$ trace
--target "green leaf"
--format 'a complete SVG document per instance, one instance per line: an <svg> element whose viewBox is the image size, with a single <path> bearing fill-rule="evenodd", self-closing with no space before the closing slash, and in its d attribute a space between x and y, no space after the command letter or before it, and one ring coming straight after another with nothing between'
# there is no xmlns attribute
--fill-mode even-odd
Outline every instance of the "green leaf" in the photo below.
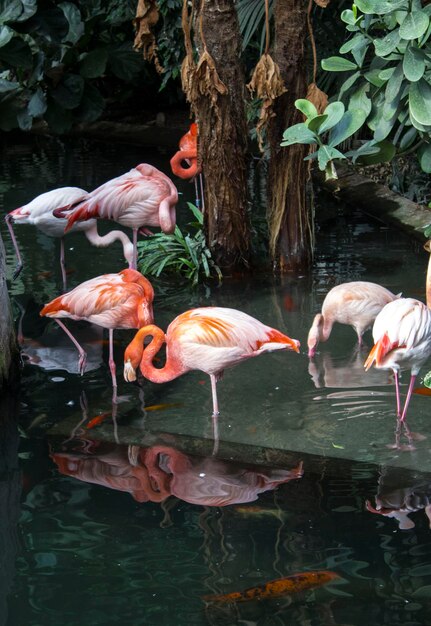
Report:
<svg viewBox="0 0 431 626"><path fill-rule="evenodd" d="M311 132L304 123L300 123L290 127L284 131L283 136L283 140L280 145L283 146L287 146L298 143L303 144L312 144L317 142L317 139L315 133Z"/></svg>
<svg viewBox="0 0 431 626"><path fill-rule="evenodd" d="M418 135L417 129L413 126L411 126L404 134L401 139L399 143L399 146L400 150L404 150L410 147L411 146Z"/></svg>
<svg viewBox="0 0 431 626"><path fill-rule="evenodd" d="M378 152L360 157L356 162L363 165L371 165L381 163L388 162L392 160L396 153L396 149L394 145L388 140L378 142L373 146L378 148Z"/></svg>
<svg viewBox="0 0 431 626"><path fill-rule="evenodd" d="M386 86L385 95L385 100L389 102L391 101L399 94L404 77L403 66L401 62L400 62L395 69L388 81Z"/></svg>
<svg viewBox="0 0 431 626"><path fill-rule="evenodd" d="M424 377L424 385L429 388L431 388L431 371L426 373ZM427 236L429 236L428 234Z"/></svg>
<svg viewBox="0 0 431 626"><path fill-rule="evenodd" d="M131 82L136 79L143 67L142 55L132 49L132 43L126 43L119 46L110 48L108 60L108 65L112 72L119 78L127 82Z"/></svg>
<svg viewBox="0 0 431 626"><path fill-rule="evenodd" d="M33 61L32 58L32 52L30 47L24 40L19 37L13 37L7 44L0 48L0 61L11 67L19 68L27 70L32 68Z"/></svg>
<svg viewBox="0 0 431 626"><path fill-rule="evenodd" d="M82 22L81 15L80 11L77 6L69 2L62 2L57 5L63 12L68 22L69 29L64 41L69 42L73 44L77 43L84 33L84 23Z"/></svg>
<svg viewBox="0 0 431 626"><path fill-rule="evenodd" d="M74 116L78 121L90 123L100 118L105 108L105 101L99 90L93 85L89 83L85 83L84 89L81 101L79 105L74 112Z"/></svg>
<svg viewBox="0 0 431 626"><path fill-rule="evenodd" d="M362 46L368 43L368 39L361 33L358 33L352 38L343 44L339 50L340 54L345 54L352 51L354 49Z"/></svg>
<svg viewBox="0 0 431 626"><path fill-rule="evenodd" d="M68 74L63 77L56 87L51 92L51 96L59 105L65 109L74 109L81 103L84 87L84 81L81 76L73 74Z"/></svg>
<svg viewBox="0 0 431 626"><path fill-rule="evenodd" d="M7 44L13 37L15 33L16 32L9 27L5 25L1 25L3 26L0 26L0 47L1 47Z"/></svg>
<svg viewBox="0 0 431 626"><path fill-rule="evenodd" d="M294 104L296 108L300 111L308 118L313 118L317 116L318 112L316 108L313 103L306 99L297 99Z"/></svg>
<svg viewBox="0 0 431 626"><path fill-rule="evenodd" d="M345 105L341 102L337 101L329 104L325 109L324 113L327 118L321 126L320 125L319 134L321 134L329 130L335 126L341 119L345 111Z"/></svg>
<svg viewBox="0 0 431 626"><path fill-rule="evenodd" d="M80 66L80 74L85 78L89 78L89 79L101 77L105 72L108 59L108 50L105 48L97 48L88 53L82 58Z"/></svg>
<svg viewBox="0 0 431 626"><path fill-rule="evenodd" d="M339 72L344 71L357 70L358 66L354 63L342 57L334 56L321 60L321 68L327 71Z"/></svg>
<svg viewBox="0 0 431 626"><path fill-rule="evenodd" d="M342 21L347 24L354 25L355 25L356 21L355 13L351 10L347 9L348 10L343 10L340 16Z"/></svg>
<svg viewBox="0 0 431 626"><path fill-rule="evenodd" d="M319 130L320 128L324 123L327 119L327 115L323 114L315 117L314 117L306 122L308 129L317 134L320 135L322 131Z"/></svg>
<svg viewBox="0 0 431 626"><path fill-rule="evenodd" d="M425 173L431 173L431 144L428 143L419 147L418 153L418 157L421 168Z"/></svg>
<svg viewBox="0 0 431 626"><path fill-rule="evenodd" d="M420 80L411 84L409 95L409 110L411 117L412 117L421 124L428 126L431 125L431 87L422 77Z"/></svg>
<svg viewBox="0 0 431 626"><path fill-rule="evenodd" d="M342 84L339 91L338 97L341 99L346 92L351 88L356 81L361 75L362 74L358 71L357 71L347 78Z"/></svg>
<svg viewBox="0 0 431 626"><path fill-rule="evenodd" d="M0 93L5 93L10 92L19 88L19 83L15 81L11 81L4 79L0 79Z"/></svg>
<svg viewBox="0 0 431 626"><path fill-rule="evenodd" d="M21 0L0 0L0 23L4 23L10 21L17 21L22 12L22 5Z"/></svg>
<svg viewBox="0 0 431 626"><path fill-rule="evenodd" d="M425 69L425 56L422 50L413 45L409 45L406 50L403 61L403 69L405 76L409 81L414 82L418 81L424 75Z"/></svg>
<svg viewBox="0 0 431 626"><path fill-rule="evenodd" d="M38 117L42 116L45 112L47 108L47 103L45 95L39 86L29 101L27 108L28 113L33 117Z"/></svg>
<svg viewBox="0 0 431 626"><path fill-rule="evenodd" d="M367 95L370 87L368 82L364 82L351 96L349 100L348 110L362 109L368 117L370 113L372 108L372 104L371 100Z"/></svg>
<svg viewBox="0 0 431 626"><path fill-rule="evenodd" d="M391 12L395 10L406 6L406 0L355 0L355 5L362 13L367 14L375 14L382 15Z"/></svg>
<svg viewBox="0 0 431 626"><path fill-rule="evenodd" d="M416 11L408 14L402 23L399 30L400 38L408 40L417 39L423 35L426 31L428 27L430 18L425 12L421 11Z"/></svg>
<svg viewBox="0 0 431 626"><path fill-rule="evenodd" d="M340 121L331 131L328 143L330 147L334 147L338 145L354 134L364 123L367 116L364 110L359 109L352 111L346 111Z"/></svg>
<svg viewBox="0 0 431 626"><path fill-rule="evenodd" d="M377 55L383 57L389 54L394 51L397 47L399 43L400 39L399 28L389 33L381 39L376 39L373 41L375 49Z"/></svg>

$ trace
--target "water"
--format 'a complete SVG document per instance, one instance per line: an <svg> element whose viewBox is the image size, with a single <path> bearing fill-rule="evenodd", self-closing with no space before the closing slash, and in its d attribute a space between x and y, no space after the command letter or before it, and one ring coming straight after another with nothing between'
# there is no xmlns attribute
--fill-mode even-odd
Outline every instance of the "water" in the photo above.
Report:
<svg viewBox="0 0 431 626"><path fill-rule="evenodd" d="M395 433L395 396L388 373L362 371L367 347L358 352L352 329L337 326L327 344L321 344L314 364L309 364L305 350L308 329L329 288L340 282L359 279L377 281L394 291L424 299L427 256L410 238L320 196L316 209L318 228L315 261L311 275L276 278L257 272L250 279L234 278L192 290L176 279L155 282L155 322L163 327L185 308L210 304L239 308L302 341L302 354L275 353L254 359L226 372L219 386L220 444L214 456L210 385L204 374L195 371L164 385L124 383L120 374L123 350L133 332L116 332L115 356L118 367L120 404L113 412L106 340L101 330L79 322L73 326L90 352L86 375L78 377L76 353L54 323L38 316L42 304L61 292L61 274L57 263L58 243L29 227L15 227L26 267L18 280L9 284L16 320L22 337L24 365L20 397L2 400L1 463L0 623L15 626L139 624L177 626L189 624L301 625L423 625L431 623L430 460L429 398L414 394L408 425L417 436L412 450L404 433ZM167 171L170 154L87 142L60 143L36 140L3 148L0 176L1 204L5 213L54 186L77 185L89 189L145 160ZM300 572L334 571L339 578L314 590L285 597L232 604L203 601L204 596L242 590ZM66 258L69 288L92 276L124 268L120 246L96 250L79 233L67 239ZM180 224L188 221L185 201L194 199L193 187L185 184L178 212ZM7 231L1 223L10 281L15 262ZM398 436L404 447L391 447Z"/></svg>

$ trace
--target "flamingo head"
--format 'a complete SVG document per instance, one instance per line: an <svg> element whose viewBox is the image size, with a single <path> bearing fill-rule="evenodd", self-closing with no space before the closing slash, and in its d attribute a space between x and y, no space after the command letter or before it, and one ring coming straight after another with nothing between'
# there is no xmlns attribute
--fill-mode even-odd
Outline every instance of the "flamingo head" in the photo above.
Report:
<svg viewBox="0 0 431 626"><path fill-rule="evenodd" d="M129 268L133 268L133 262L134 246L132 242L128 242L130 243L125 243L123 247L123 253L124 257L128 264Z"/></svg>
<svg viewBox="0 0 431 626"><path fill-rule="evenodd" d="M136 381L136 368L132 363L132 362L131 358L125 358L124 365L124 371L123 369L124 379L128 382L132 382Z"/></svg>
<svg viewBox="0 0 431 626"><path fill-rule="evenodd" d="M308 357L312 359L315 355L317 346L320 340L321 329L323 322L323 317L321 314L317 314L314 319L311 327L309 331L307 340L308 350Z"/></svg>
<svg viewBox="0 0 431 626"><path fill-rule="evenodd" d="M12 221L19 221L24 222L30 215L30 211L24 207L20 207L8 213L5 217L6 222L10 223Z"/></svg>

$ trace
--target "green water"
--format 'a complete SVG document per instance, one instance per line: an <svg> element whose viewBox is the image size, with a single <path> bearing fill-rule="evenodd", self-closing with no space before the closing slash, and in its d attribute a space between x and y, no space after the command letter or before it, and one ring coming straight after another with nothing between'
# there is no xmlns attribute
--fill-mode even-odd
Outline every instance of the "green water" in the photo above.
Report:
<svg viewBox="0 0 431 626"><path fill-rule="evenodd" d="M329 288L343 281L360 279L379 282L395 292L424 299L427 256L416 242L354 210L317 196L317 251L311 275L277 278L261 273L191 289L176 279L155 281L155 322L162 327L187 308L212 304L241 309L302 342L301 354L275 353L254 359L226 372L219 386L219 449L214 456L210 385L204 374L195 371L162 386L143 381L129 385L121 379L122 353L133 332L118 331L115 346L120 402L113 412L106 340L101 330L82 323L70 324L90 351L86 375L77 376L77 353L54 323L38 316L41 306L62 291L57 242L30 227L15 227L26 267L18 280L11 282L15 259L4 222L0 227L7 250L9 288L24 350L21 394L2 407L0 540L0 624L15 626L136 624L178 626L192 624L387 625L431 624L431 543L427 509L430 493L430 398L414 395L408 425L417 436L413 446L391 447L395 440L395 399L391 377L385 372L363 372L363 364L371 339L359 353L352 329L338 326L311 365L306 355L307 331ZM90 189L144 161L168 171L169 153L93 143L36 140L3 147L0 177L2 214L57 186L74 185ZM325 569L339 574L337 581L308 592L280 598L231 604L205 602L202 596L239 591L296 573ZM69 288L92 276L124 268L120 246L96 250L79 233L67 239L66 260ZM177 219L187 222L186 200L194 201L194 187L183 184ZM401 444L410 443L401 432ZM382 513L372 512L378 503Z"/></svg>

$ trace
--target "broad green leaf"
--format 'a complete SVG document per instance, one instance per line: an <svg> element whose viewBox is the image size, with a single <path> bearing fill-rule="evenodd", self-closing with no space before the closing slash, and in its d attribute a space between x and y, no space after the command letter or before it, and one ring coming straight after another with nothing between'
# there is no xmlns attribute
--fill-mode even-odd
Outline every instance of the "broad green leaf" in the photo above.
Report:
<svg viewBox="0 0 431 626"><path fill-rule="evenodd" d="M397 95L400 91L401 87L404 77L403 67L402 63L399 63L392 74L387 83L385 93L385 100L389 102L393 100Z"/></svg>
<svg viewBox="0 0 431 626"><path fill-rule="evenodd" d="M420 123L415 119L411 113L411 111L409 111L409 120L414 128L423 133L431 134L431 125L424 125Z"/></svg>
<svg viewBox="0 0 431 626"><path fill-rule="evenodd" d="M294 104L297 109L303 113L306 117L310 119L315 117L319 114L317 110L313 103L306 99L297 99Z"/></svg>
<svg viewBox="0 0 431 626"><path fill-rule="evenodd" d="M3 25L1 26L0 27L0 47L4 46L5 45L11 40L15 33L16 32L9 27L10 26Z"/></svg>
<svg viewBox="0 0 431 626"><path fill-rule="evenodd" d="M361 109L365 112L367 116L371 113L372 105L371 99L367 95L370 87L368 83L366 81L350 96L348 110Z"/></svg>
<svg viewBox="0 0 431 626"><path fill-rule="evenodd" d="M362 156L355 161L359 164L367 165L371 165L381 163L390 162L396 154L396 149L394 145L389 141L385 140L377 143L374 145L380 150L373 154Z"/></svg>
<svg viewBox="0 0 431 626"><path fill-rule="evenodd" d="M105 48L96 48L85 55L81 61L80 68L80 74L86 78L96 78L100 77L105 73L108 57L108 50Z"/></svg>
<svg viewBox="0 0 431 626"><path fill-rule="evenodd" d="M65 109L70 110L76 108L80 103L82 98L84 87L84 80L81 76L74 74L67 74L51 92L51 96L56 102L59 105Z"/></svg>
<svg viewBox="0 0 431 626"><path fill-rule="evenodd" d="M424 377L424 385L427 387L431 388L431 371L426 373ZM427 236L429 236L428 234Z"/></svg>
<svg viewBox="0 0 431 626"><path fill-rule="evenodd" d="M327 71L339 72L344 71L357 70L357 65L354 63L342 57L334 56L321 60L321 68Z"/></svg>
<svg viewBox="0 0 431 626"><path fill-rule="evenodd" d="M64 41L69 42L73 44L77 43L84 33L84 24L81 18L81 13L77 6L69 2L62 2L57 5L63 12L68 22L69 29Z"/></svg>
<svg viewBox="0 0 431 626"><path fill-rule="evenodd" d="M23 8L21 15L17 19L18 23L24 21L32 17L36 13L38 8L37 4L37 0L21 0L22 4L22 10Z"/></svg>
<svg viewBox="0 0 431 626"><path fill-rule="evenodd" d="M355 0L355 5L362 13L367 14L375 14L382 15L407 6L406 0Z"/></svg>
<svg viewBox="0 0 431 626"><path fill-rule="evenodd" d="M327 146L323 146L318 149L317 153L318 165L320 170L323 171L325 170L328 163L328 162L332 160L328 152L328 148Z"/></svg>
<svg viewBox="0 0 431 626"><path fill-rule="evenodd" d="M368 43L368 39L361 33L358 33L352 38L343 44L339 50L340 54L345 54L351 51L356 48Z"/></svg>
<svg viewBox="0 0 431 626"><path fill-rule="evenodd" d="M399 32L401 38L408 40L417 39L423 35L426 31L428 27L430 18L425 12L421 11L415 11L407 15L400 27Z"/></svg>
<svg viewBox="0 0 431 626"><path fill-rule="evenodd" d="M45 95L39 86L31 98L27 106L27 110L29 114L33 117L38 117L42 116L45 112L47 108L47 104Z"/></svg>
<svg viewBox="0 0 431 626"><path fill-rule="evenodd" d="M118 77L127 82L130 82L136 79L143 67L142 55L132 49L132 43L126 43L115 47L110 48L109 52L108 65L114 74Z"/></svg>
<svg viewBox="0 0 431 626"><path fill-rule="evenodd" d="M364 74L365 79L373 85L377 87L380 87L386 82L380 78L379 75L381 71L380 69L374 69L369 71Z"/></svg>
<svg viewBox="0 0 431 626"><path fill-rule="evenodd" d="M346 111L337 125L331 130L328 143L329 147L334 147L338 145L354 134L364 123L367 116L363 110L359 109L352 111Z"/></svg>
<svg viewBox="0 0 431 626"><path fill-rule="evenodd" d="M421 79L424 74L425 70L425 58L424 54L422 50L413 45L409 45L406 50L403 61L403 70L406 78L411 82L415 82Z"/></svg>
<svg viewBox="0 0 431 626"><path fill-rule="evenodd" d="M411 116L421 124L431 126L431 87L422 77L420 80L411 84L409 95L409 109Z"/></svg>
<svg viewBox="0 0 431 626"><path fill-rule="evenodd" d="M418 135L418 133L417 129L413 126L411 126L404 134L401 139L399 143L399 146L400 150L404 150L410 147L411 146Z"/></svg>
<svg viewBox="0 0 431 626"><path fill-rule="evenodd" d="M327 115L326 114L322 114L315 117L307 121L306 124L308 129L317 134L320 135L322 131L319 130L320 128L324 123L327 119Z"/></svg>
<svg viewBox="0 0 431 626"><path fill-rule="evenodd" d="M11 21L17 21L21 14L23 9L22 5L21 0L0 0L0 23L3 23Z"/></svg>
<svg viewBox="0 0 431 626"><path fill-rule="evenodd" d="M28 114L29 113L25 110L21 110L17 115L17 119L18 123L20 129L24 131L28 131L31 129L33 120L32 116Z"/></svg>
<svg viewBox="0 0 431 626"><path fill-rule="evenodd" d="M347 24L354 25L355 25L356 21L355 13L351 10L347 9L348 10L343 10L340 16L342 21Z"/></svg>
<svg viewBox="0 0 431 626"><path fill-rule="evenodd" d="M328 104L324 112L327 118L319 128L319 135L329 130L335 126L341 119L345 111L345 107L343 103L338 101Z"/></svg>
<svg viewBox="0 0 431 626"><path fill-rule="evenodd" d="M384 69L379 72L379 78L383 81L385 82L389 80L391 77L395 69L394 67L390 67Z"/></svg>
<svg viewBox="0 0 431 626"><path fill-rule="evenodd" d="M10 81L5 79L0 79L0 93L4 93L9 92L15 90L19 88L19 83L14 81Z"/></svg>
<svg viewBox="0 0 431 626"><path fill-rule="evenodd" d="M364 156L374 154L379 152L379 148L375 144L375 140L371 140L364 143L359 147L346 153L346 157L351 157L354 164L360 156Z"/></svg>
<svg viewBox="0 0 431 626"><path fill-rule="evenodd" d="M300 123L290 127L284 131L283 136L283 140L280 145L283 146L287 146L298 143L305 144L312 144L317 142L316 134L309 130L304 123Z"/></svg>
<svg viewBox="0 0 431 626"><path fill-rule="evenodd" d="M105 108L105 101L99 90L93 85L89 83L86 83L84 89L82 99L79 105L74 112L74 117L79 121L90 123L100 118Z"/></svg>
<svg viewBox="0 0 431 626"><path fill-rule="evenodd" d="M0 48L0 60L7 65L13 67L27 70L32 68L33 63L32 56L32 52L30 47L24 40L19 37L13 37L7 44Z"/></svg>
<svg viewBox="0 0 431 626"><path fill-rule="evenodd" d="M418 153L418 157L421 168L425 173L431 173L431 144L428 143L419 147Z"/></svg>
<svg viewBox="0 0 431 626"><path fill-rule="evenodd" d="M376 39L373 41L375 49L377 55L383 57L388 55L396 49L399 43L400 39L399 28L389 33L381 39Z"/></svg>
<svg viewBox="0 0 431 626"><path fill-rule="evenodd" d="M341 86L339 92L339 98L341 99L346 92L351 88L356 81L361 75L362 74L358 71L357 71L346 79Z"/></svg>

